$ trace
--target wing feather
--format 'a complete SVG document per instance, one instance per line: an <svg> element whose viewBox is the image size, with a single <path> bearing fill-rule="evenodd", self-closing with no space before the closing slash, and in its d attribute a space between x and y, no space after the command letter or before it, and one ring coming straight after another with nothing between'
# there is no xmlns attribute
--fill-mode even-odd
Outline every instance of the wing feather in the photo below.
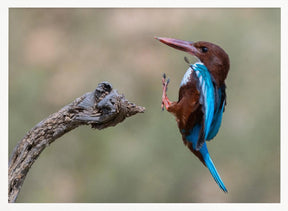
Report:
<svg viewBox="0 0 288 211"><path fill-rule="evenodd" d="M222 117L226 103L226 90L225 92L226 87L225 84L224 85L220 87L217 91L217 99L219 100L216 100L216 108L213 120L211 127L211 128L208 135L206 140L210 140L214 138L217 134L221 125L222 119Z"/></svg>
<svg viewBox="0 0 288 211"><path fill-rule="evenodd" d="M199 103L202 105L203 119L201 124L201 128L198 139L196 147L196 151L200 149L207 138L213 121L214 116L215 104L215 99L214 86L212 80L212 78L208 70L204 64L199 62L197 62L191 66L194 71L193 72L195 80L196 78L197 84L197 88L200 93Z"/></svg>

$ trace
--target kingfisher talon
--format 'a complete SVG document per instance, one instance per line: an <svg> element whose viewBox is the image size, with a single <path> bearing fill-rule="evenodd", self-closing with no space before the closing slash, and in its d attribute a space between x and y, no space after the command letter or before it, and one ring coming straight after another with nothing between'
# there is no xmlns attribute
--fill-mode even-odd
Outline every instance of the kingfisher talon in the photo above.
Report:
<svg viewBox="0 0 288 211"><path fill-rule="evenodd" d="M162 92L163 90L162 97L162 101L161 108L163 112L164 110L164 106L166 109L167 110L171 103L168 98L166 93L168 88L168 84L170 81L169 77L166 81L166 75L164 72L162 79L162 90L163 88Z"/></svg>
<svg viewBox="0 0 288 211"><path fill-rule="evenodd" d="M185 62L190 65L191 64L187 57L185 55L184 60Z"/></svg>

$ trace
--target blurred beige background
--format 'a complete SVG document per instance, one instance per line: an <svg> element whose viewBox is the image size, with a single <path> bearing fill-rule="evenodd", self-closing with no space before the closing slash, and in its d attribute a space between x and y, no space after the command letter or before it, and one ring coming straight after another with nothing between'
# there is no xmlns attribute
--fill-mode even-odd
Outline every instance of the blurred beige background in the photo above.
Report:
<svg viewBox="0 0 288 211"><path fill-rule="evenodd" d="M114 127L101 131L93 130L88 127L80 127L60 138L44 151L29 172L18 198L18 202L240 202L280 202L280 9L9 9L9 155L18 141L37 123L84 93L94 90L99 82L108 81L129 100L146 107L146 112L135 116ZM164 36L193 41L203 40L213 42L224 48L230 56L231 68L227 81L227 105L220 131L214 140L208 143L210 154L229 192L225 195L218 187L209 172L183 144L173 116L165 112L161 112L161 76L164 71L171 79L168 95L173 100L177 100L180 81L188 66L182 58L187 55L192 62L196 61L189 55L166 46L155 40L153 36Z"/></svg>

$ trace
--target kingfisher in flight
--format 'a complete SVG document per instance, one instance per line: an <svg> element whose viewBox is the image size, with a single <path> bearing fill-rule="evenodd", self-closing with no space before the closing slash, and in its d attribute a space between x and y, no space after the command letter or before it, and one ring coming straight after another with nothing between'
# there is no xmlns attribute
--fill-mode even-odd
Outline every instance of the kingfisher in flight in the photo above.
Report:
<svg viewBox="0 0 288 211"><path fill-rule="evenodd" d="M228 192L209 154L206 143L214 138L218 132L221 124L223 114L226 104L226 89L225 80L229 71L230 63L227 53L220 47L212 43L203 41L193 42L180 40L171 38L155 37L159 41L171 47L188 53L196 57L199 60L193 64L189 64L189 68L184 75L180 85L178 102L171 102L168 98L166 93L169 81L164 72L162 79L162 86L163 90L161 107L171 113L175 116L184 143L190 150L208 168L214 179L219 186L224 192ZM188 59L185 56L185 61L189 63Z"/></svg>

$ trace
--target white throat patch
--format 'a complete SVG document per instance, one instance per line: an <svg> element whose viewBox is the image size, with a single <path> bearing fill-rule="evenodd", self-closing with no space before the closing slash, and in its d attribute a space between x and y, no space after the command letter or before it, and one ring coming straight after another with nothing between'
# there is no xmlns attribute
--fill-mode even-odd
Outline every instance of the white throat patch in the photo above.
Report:
<svg viewBox="0 0 288 211"><path fill-rule="evenodd" d="M197 62L193 64L191 68L191 66L189 67L184 75L180 84L180 88L181 87L187 84L188 83L190 78L193 71L193 66L197 65L198 64L204 65L203 64L202 62Z"/></svg>

